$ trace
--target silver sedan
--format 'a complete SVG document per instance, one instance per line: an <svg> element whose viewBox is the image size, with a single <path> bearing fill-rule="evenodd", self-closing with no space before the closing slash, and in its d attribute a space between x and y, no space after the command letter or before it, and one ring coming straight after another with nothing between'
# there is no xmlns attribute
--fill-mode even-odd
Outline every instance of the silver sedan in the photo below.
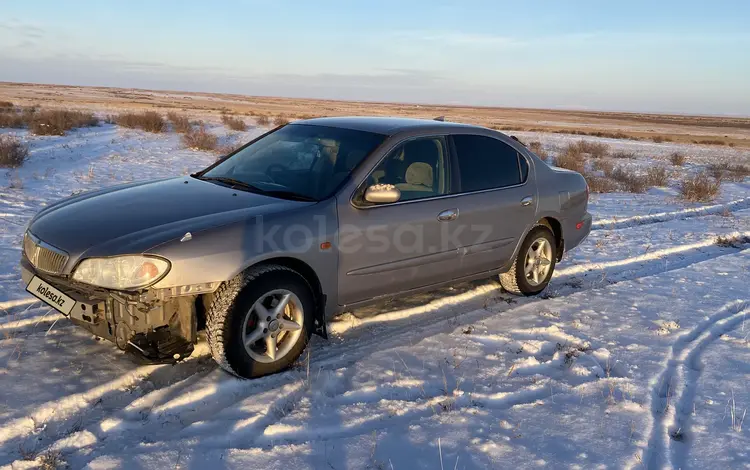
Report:
<svg viewBox="0 0 750 470"><path fill-rule="evenodd" d="M211 353L221 367L238 376L252 378L284 370L300 356L313 332L326 336L326 320L337 313L389 297L414 293L456 282L498 275L505 290L519 295L535 295L545 289L561 256L584 240L591 228L586 180L578 173L550 167L515 139L482 127L427 120L358 117L311 119L276 128L196 174L185 177L135 183L74 196L47 207L34 217L23 240L22 273L27 290L89 331L155 361L174 361L191 354L200 329L205 329Z"/></svg>

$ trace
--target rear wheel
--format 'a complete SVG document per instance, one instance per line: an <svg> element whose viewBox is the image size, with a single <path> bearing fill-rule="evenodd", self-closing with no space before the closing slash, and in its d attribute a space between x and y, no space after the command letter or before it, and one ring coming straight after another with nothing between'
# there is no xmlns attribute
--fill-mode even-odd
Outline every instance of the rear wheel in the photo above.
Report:
<svg viewBox="0 0 750 470"><path fill-rule="evenodd" d="M507 291L515 294L528 296L538 294L546 288L553 274L557 258L555 237L548 227L539 225L535 227L529 232L521 246L515 260L509 271L500 275L500 281L503 288Z"/></svg>
<svg viewBox="0 0 750 470"><path fill-rule="evenodd" d="M226 283L218 290L207 314L207 338L212 355L218 364L230 373L247 378L253 378L282 371L294 363L303 351L312 333L315 303L310 287L301 275L286 267L275 265L267 265L254 268Z"/></svg>

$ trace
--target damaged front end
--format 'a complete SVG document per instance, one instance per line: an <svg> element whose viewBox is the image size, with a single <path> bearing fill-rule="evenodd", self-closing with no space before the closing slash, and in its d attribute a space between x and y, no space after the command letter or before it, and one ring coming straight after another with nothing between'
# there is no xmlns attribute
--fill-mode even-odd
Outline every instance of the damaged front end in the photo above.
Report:
<svg viewBox="0 0 750 470"><path fill-rule="evenodd" d="M25 255L21 262L23 282L27 285L36 276L72 298L76 302L68 316L73 323L84 328L96 336L112 341L121 349L133 352L152 362L173 362L189 356L197 343L199 323L214 291L218 288L220 283L211 283L162 289L144 289L133 292L118 291L96 287L78 282L66 276L53 275L36 270Z"/></svg>

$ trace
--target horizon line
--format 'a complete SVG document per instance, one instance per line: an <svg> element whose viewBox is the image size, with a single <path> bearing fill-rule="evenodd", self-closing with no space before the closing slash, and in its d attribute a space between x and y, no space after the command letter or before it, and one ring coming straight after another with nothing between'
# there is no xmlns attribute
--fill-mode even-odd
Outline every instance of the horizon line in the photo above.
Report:
<svg viewBox="0 0 750 470"><path fill-rule="evenodd" d="M353 99L348 100L344 99L323 98L308 96L291 96L263 94L250 94L235 92L223 92L135 87L124 87L105 85L92 85L27 81L21 82L0 80L0 84L15 86L21 85L62 87L73 88L100 88L120 90L134 90L156 92L186 93L208 95L240 96L251 98L276 98L290 100L306 100L326 102L421 106L476 109L521 110L529 111L566 112L574 112L596 114L642 115L661 116L696 117L750 119L750 114L743 115L730 113L720 114L641 111L568 107L551 107L547 108L537 107L490 105L452 104L436 102L418 102Z"/></svg>

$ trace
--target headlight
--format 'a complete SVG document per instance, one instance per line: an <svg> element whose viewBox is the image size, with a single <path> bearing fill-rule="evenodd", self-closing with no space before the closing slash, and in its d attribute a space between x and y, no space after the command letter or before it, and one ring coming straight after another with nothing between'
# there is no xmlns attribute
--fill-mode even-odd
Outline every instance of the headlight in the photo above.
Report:
<svg viewBox="0 0 750 470"><path fill-rule="evenodd" d="M170 263L162 258L133 255L108 258L91 258L83 260L74 271L73 276L74 280L101 287L120 290L130 290L148 285L162 278L170 269Z"/></svg>

